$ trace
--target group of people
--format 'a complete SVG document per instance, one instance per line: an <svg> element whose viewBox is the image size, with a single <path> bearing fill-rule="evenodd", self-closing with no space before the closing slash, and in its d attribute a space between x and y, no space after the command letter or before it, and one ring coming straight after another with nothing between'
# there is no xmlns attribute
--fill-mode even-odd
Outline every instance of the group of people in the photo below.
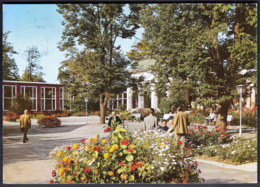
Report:
<svg viewBox="0 0 260 187"><path fill-rule="evenodd" d="M174 136L182 141L182 153L185 146L185 137L188 133L188 127L190 124L187 113L183 111L182 107L179 106L176 111L175 107L171 107L170 117L167 119L163 119L161 127L160 125L159 127L157 117L154 116L154 109L152 108L149 109L149 114L148 116L144 118L143 129L145 131L156 129L160 129L165 132L170 133L174 132ZM112 121L122 123L120 118L117 116L115 111L112 112L112 117L110 117L108 122L108 126L111 126ZM169 126L168 128L167 123L168 121Z"/></svg>

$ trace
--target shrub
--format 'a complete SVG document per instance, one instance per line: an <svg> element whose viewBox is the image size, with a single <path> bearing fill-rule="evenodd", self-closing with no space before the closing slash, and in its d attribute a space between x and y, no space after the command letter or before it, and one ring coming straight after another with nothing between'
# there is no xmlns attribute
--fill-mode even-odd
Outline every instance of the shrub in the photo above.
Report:
<svg viewBox="0 0 260 187"><path fill-rule="evenodd" d="M31 99L22 97L23 96L17 96L14 100L13 104L11 108L11 110L12 112L17 114L20 115L24 114L24 110L27 109L29 112L32 108L32 103Z"/></svg>
<svg viewBox="0 0 260 187"><path fill-rule="evenodd" d="M184 183L203 182L199 177L200 170L197 167L197 162L195 162L190 158L182 157L179 152L180 145L174 139L170 137L166 139L157 132L150 132L136 137L124 128L118 127L114 132L110 128L105 129L105 132L111 131L112 133L107 139L101 138L97 135L87 140L83 139L80 145L76 144L72 146L65 146L57 147L50 152L50 157L58 162L52 172L53 179L49 183L141 183L145 182L150 183Z"/></svg>
<svg viewBox="0 0 260 187"><path fill-rule="evenodd" d="M257 121L257 111L256 107L252 108L251 110L247 109L243 110L242 113L242 125L246 126L255 127L256 127ZM234 111L232 111L231 110L230 115L232 115L231 125L239 125L240 123L240 111L238 110Z"/></svg>
<svg viewBox="0 0 260 187"><path fill-rule="evenodd" d="M58 119L54 117L44 117L46 118L39 119L37 122L40 127L43 127L41 126L49 128L58 127L61 125L61 121Z"/></svg>
<svg viewBox="0 0 260 187"><path fill-rule="evenodd" d="M190 123L194 123L205 124L205 117L208 116L208 113L205 112L200 110L192 110L189 114L188 116L189 118Z"/></svg>
<svg viewBox="0 0 260 187"><path fill-rule="evenodd" d="M226 161L237 164L240 164L257 161L257 144L256 140L253 140L241 138L235 138L230 144L226 144L220 145L213 147L202 147L197 150L196 149L196 154L199 155L204 155L208 157L216 157L220 159L222 161Z"/></svg>

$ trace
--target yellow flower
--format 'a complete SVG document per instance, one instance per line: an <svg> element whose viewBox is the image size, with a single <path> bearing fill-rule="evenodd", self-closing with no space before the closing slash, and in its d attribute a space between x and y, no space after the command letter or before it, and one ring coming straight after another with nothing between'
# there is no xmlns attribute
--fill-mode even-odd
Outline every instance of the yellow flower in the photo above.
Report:
<svg viewBox="0 0 260 187"><path fill-rule="evenodd" d="M109 153L105 153L104 156L105 159L109 158L110 154Z"/></svg>
<svg viewBox="0 0 260 187"><path fill-rule="evenodd" d="M104 144L108 143L107 142L107 139L103 139L102 142Z"/></svg>
<svg viewBox="0 0 260 187"><path fill-rule="evenodd" d="M59 176L62 176L66 169L64 168L60 168L59 171Z"/></svg>
<svg viewBox="0 0 260 187"><path fill-rule="evenodd" d="M101 147L101 151L102 150L106 149L106 147Z"/></svg>
<svg viewBox="0 0 260 187"><path fill-rule="evenodd" d="M113 176L114 174L113 170L112 172L111 170L109 173L109 176Z"/></svg>
<svg viewBox="0 0 260 187"><path fill-rule="evenodd" d="M136 148L135 147L135 145L133 144L131 144L127 147L130 149Z"/></svg>
<svg viewBox="0 0 260 187"><path fill-rule="evenodd" d="M65 156L63 159L64 162L67 162L69 158Z"/></svg>
<svg viewBox="0 0 260 187"><path fill-rule="evenodd" d="M96 138L99 138L99 134L96 134Z"/></svg>
<svg viewBox="0 0 260 187"><path fill-rule="evenodd" d="M76 152L74 150L72 153L74 157L76 156Z"/></svg>
<svg viewBox="0 0 260 187"><path fill-rule="evenodd" d="M116 144L115 143L112 147L112 148L117 149L118 149L118 145Z"/></svg>
<svg viewBox="0 0 260 187"><path fill-rule="evenodd" d="M99 139L95 138L93 139L93 143L97 142L98 140Z"/></svg>
<svg viewBox="0 0 260 187"><path fill-rule="evenodd" d="M113 147L109 149L109 152L114 152L115 150Z"/></svg>
<svg viewBox="0 0 260 187"><path fill-rule="evenodd" d="M60 157L62 154L62 152L58 152L60 153L57 153L57 157Z"/></svg>
<svg viewBox="0 0 260 187"><path fill-rule="evenodd" d="M94 175L97 175L98 174L98 170L95 170L94 173Z"/></svg>
<svg viewBox="0 0 260 187"><path fill-rule="evenodd" d="M73 148L72 146L73 149L78 149L79 148L78 144L73 144Z"/></svg>
<svg viewBox="0 0 260 187"><path fill-rule="evenodd" d="M85 149L88 150L92 148L90 144L89 143L86 147L85 145Z"/></svg>

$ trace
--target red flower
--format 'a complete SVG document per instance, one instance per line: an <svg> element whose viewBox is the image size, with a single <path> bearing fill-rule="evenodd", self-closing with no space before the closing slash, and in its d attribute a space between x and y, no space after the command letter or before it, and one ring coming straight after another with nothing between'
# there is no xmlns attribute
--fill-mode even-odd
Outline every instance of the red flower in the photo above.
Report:
<svg viewBox="0 0 260 187"><path fill-rule="evenodd" d="M121 143L121 145L126 145L130 142L127 140L122 140Z"/></svg>
<svg viewBox="0 0 260 187"><path fill-rule="evenodd" d="M84 170L84 173L90 172L91 171L87 166Z"/></svg>
<svg viewBox="0 0 260 187"><path fill-rule="evenodd" d="M65 149L70 150L71 148L71 146L69 146Z"/></svg>
<svg viewBox="0 0 260 187"><path fill-rule="evenodd" d="M81 142L81 144L84 144L85 140L86 139L82 139Z"/></svg>
<svg viewBox="0 0 260 187"><path fill-rule="evenodd" d="M98 145L95 149L94 147L94 151L95 151L99 152L101 149L100 145L99 147Z"/></svg>
<svg viewBox="0 0 260 187"><path fill-rule="evenodd" d="M223 135L225 135L224 131L222 134Z"/></svg>
<svg viewBox="0 0 260 187"><path fill-rule="evenodd" d="M76 174L76 172L73 172L74 177Z"/></svg>
<svg viewBox="0 0 260 187"><path fill-rule="evenodd" d="M192 147L189 147L189 149L192 149Z"/></svg>
<svg viewBox="0 0 260 187"><path fill-rule="evenodd" d="M182 142L180 141L178 141L177 144L182 144Z"/></svg>
<svg viewBox="0 0 260 187"><path fill-rule="evenodd" d="M187 180L185 179L183 179L183 183L187 183Z"/></svg>
<svg viewBox="0 0 260 187"><path fill-rule="evenodd" d="M195 163L196 167L198 164L198 162L196 160Z"/></svg>
<svg viewBox="0 0 260 187"><path fill-rule="evenodd" d="M208 134L211 136L212 136L212 133Z"/></svg>
<svg viewBox="0 0 260 187"><path fill-rule="evenodd" d="M142 165L142 163L140 162L135 161L135 165L141 167Z"/></svg>
<svg viewBox="0 0 260 187"><path fill-rule="evenodd" d="M173 177L171 181L174 182L175 179Z"/></svg>
<svg viewBox="0 0 260 187"><path fill-rule="evenodd" d="M128 152L133 152L133 149L128 149Z"/></svg>
<svg viewBox="0 0 260 187"><path fill-rule="evenodd" d="M189 168L188 166L188 170L191 170L190 166Z"/></svg>
<svg viewBox="0 0 260 187"><path fill-rule="evenodd" d="M55 177L56 175L56 171L54 170L52 170L52 176Z"/></svg>
<svg viewBox="0 0 260 187"><path fill-rule="evenodd" d="M135 170L136 168L136 166L131 166L131 170Z"/></svg>
<svg viewBox="0 0 260 187"><path fill-rule="evenodd" d="M123 162L119 162L120 167L121 166L125 164Z"/></svg>
<svg viewBox="0 0 260 187"><path fill-rule="evenodd" d="M221 130L216 130L217 133L221 132L219 131Z"/></svg>
<svg viewBox="0 0 260 187"><path fill-rule="evenodd" d="M49 183L52 184L54 183L54 180L50 180Z"/></svg>
<svg viewBox="0 0 260 187"><path fill-rule="evenodd" d="M104 131L105 133L110 131L113 130L109 127L107 127Z"/></svg>
<svg viewBox="0 0 260 187"><path fill-rule="evenodd" d="M204 129L207 129L207 126L203 126Z"/></svg>

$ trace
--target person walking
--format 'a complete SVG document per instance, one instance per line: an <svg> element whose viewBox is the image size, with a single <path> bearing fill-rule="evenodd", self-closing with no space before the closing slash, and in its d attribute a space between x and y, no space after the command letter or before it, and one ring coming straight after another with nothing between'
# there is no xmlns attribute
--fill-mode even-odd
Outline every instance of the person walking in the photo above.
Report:
<svg viewBox="0 0 260 187"><path fill-rule="evenodd" d="M20 116L20 125L21 133L22 131L24 135L23 138L23 143L25 143L29 140L27 136L28 130L30 127L31 129L31 118L30 118L28 110L24 110L24 114Z"/></svg>
<svg viewBox="0 0 260 187"><path fill-rule="evenodd" d="M185 143L185 137L188 133L188 127L190 124L187 113L183 112L182 108L179 106L177 109L177 114L175 114L172 127L170 127L168 131L169 133L173 131L174 129L175 133L175 138L177 138L181 140L182 143L181 150L182 155L184 153Z"/></svg>
<svg viewBox="0 0 260 187"><path fill-rule="evenodd" d="M144 131L153 130L151 129L158 128L158 121L156 117L154 115L154 110L155 109L151 108L149 110L149 116L145 117L144 120L144 125L143 127Z"/></svg>

